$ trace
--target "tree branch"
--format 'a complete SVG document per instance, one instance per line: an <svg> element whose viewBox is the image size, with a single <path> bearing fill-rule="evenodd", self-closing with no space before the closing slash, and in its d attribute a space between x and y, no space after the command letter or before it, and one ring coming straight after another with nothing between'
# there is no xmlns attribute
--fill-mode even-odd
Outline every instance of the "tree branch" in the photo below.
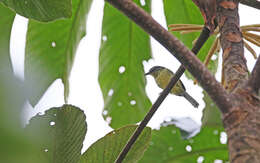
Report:
<svg viewBox="0 0 260 163"><path fill-rule="evenodd" d="M158 23L148 14L144 10L140 8L131 0L105 0L121 11L152 36L159 42L177 58L189 71L198 81L204 89L209 95L213 100L222 112L228 112L228 109L231 108L231 102L229 94L227 93L219 82L217 82L213 75L209 71L191 51L180 41L165 29Z"/></svg>
<svg viewBox="0 0 260 163"><path fill-rule="evenodd" d="M260 88L260 58L259 56L256 62L251 75L248 81L247 86L248 86L254 91L258 94L258 92Z"/></svg>
<svg viewBox="0 0 260 163"><path fill-rule="evenodd" d="M185 71L185 67L182 65L181 65L176 72L174 78L173 76L170 82L157 99L155 103L154 103L149 111L136 130L129 140L124 148L119 155L116 161L116 163L121 163L126 156L129 151L145 127L158 109L161 104L165 99L170 92L171 90L183 74ZM204 27L202 31L192 50L195 54L197 54L205 42L206 42L210 35L210 30L209 32L208 28Z"/></svg>
<svg viewBox="0 0 260 163"><path fill-rule="evenodd" d="M240 0L240 4L241 3L248 6L258 9L260 9L260 1L256 0Z"/></svg>

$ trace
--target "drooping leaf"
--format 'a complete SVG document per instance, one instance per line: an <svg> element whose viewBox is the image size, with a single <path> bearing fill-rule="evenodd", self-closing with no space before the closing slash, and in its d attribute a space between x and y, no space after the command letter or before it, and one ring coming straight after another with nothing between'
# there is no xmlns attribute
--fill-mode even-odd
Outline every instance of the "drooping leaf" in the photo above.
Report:
<svg viewBox="0 0 260 163"><path fill-rule="evenodd" d="M90 146L88 150L82 155L80 163L110 163L114 162L125 145L130 137L133 133L137 126L133 125L129 125L131 126L126 126L119 129L113 131L109 133L105 136ZM147 127L146 127L141 134L127 155L123 162L126 163L134 163L138 161L142 156L149 144L149 142L151 138L151 129Z"/></svg>
<svg viewBox="0 0 260 163"><path fill-rule="evenodd" d="M12 9L19 14L28 18L46 22L46 21L50 21L61 18L67 18L71 17L72 13L71 12L71 0L0 0L0 2L1 2Z"/></svg>
<svg viewBox="0 0 260 163"><path fill-rule="evenodd" d="M179 129L171 125L171 126L162 127L158 130L152 130L152 139L149 147L145 153L143 157L139 162L142 163L181 163L206 162L213 162L217 159L227 161L228 159L228 153L227 146L224 141L219 139L223 136L223 129L219 128L213 128L207 127L203 128L199 134L192 138L187 140L183 140L180 133Z"/></svg>
<svg viewBox="0 0 260 163"><path fill-rule="evenodd" d="M29 135L34 138L38 138L41 143L38 150L39 158L47 158L48 162L44 163L78 163L81 153L81 149L83 145L83 141L86 133L87 127L85 119L86 119L84 112L78 108L74 106L69 105L65 105L58 108L52 108L46 111L44 115L37 115L30 120L30 124L26 127L26 131L31 134Z"/></svg>
<svg viewBox="0 0 260 163"><path fill-rule="evenodd" d="M11 31L15 15L15 13L11 11L11 10L4 6L0 3L0 29L1 33L0 42L0 74L5 73L12 73L12 68L10 56L10 39Z"/></svg>
<svg viewBox="0 0 260 163"><path fill-rule="evenodd" d="M99 61L99 81L104 100L104 118L111 121L110 126L117 128L127 124L139 122L148 110L151 104L145 92L145 84L146 82L142 62L151 58L151 51L149 37L146 33L119 11L113 7L106 3L104 9L104 13L102 31L102 37L103 39L101 45ZM150 12L150 0L147 0L145 5L141 6L139 0L135 0L142 8L149 12Z"/></svg>
<svg viewBox="0 0 260 163"><path fill-rule="evenodd" d="M172 24L194 24L203 25L204 23L203 18L199 10L194 3L190 0L163 0L164 6L164 11L166 18L167 25ZM196 32L187 34L180 34L180 32L173 32L174 37L175 36L184 43L187 47L191 49L192 47L192 42L198 37L200 32ZM202 48L197 56L202 61L204 61L212 44L215 39L215 36L211 36L209 39ZM216 60L211 60L208 67L209 69L212 73L216 73L218 61L218 59L214 59ZM186 71L185 73L188 78L193 79L193 77Z"/></svg>
<svg viewBox="0 0 260 163"><path fill-rule="evenodd" d="M221 117L221 113L220 111L216 105L211 99L208 94L204 91L203 90L204 97L203 99L205 103L205 107L203 111L202 124L203 126L212 127L223 127L223 125Z"/></svg>
<svg viewBox="0 0 260 163"><path fill-rule="evenodd" d="M77 47L80 41L85 35L85 31L86 17L88 13L92 0L73 0L72 3L73 13L70 19L63 20L59 20L54 22L48 23L41 23L31 20L29 22L26 42L25 71L25 79L27 86L35 88L33 90L31 89L30 97L29 99L32 105L36 104L46 90L51 84L55 79L61 78L64 84L65 90L65 99L67 98L69 89L69 85L68 80L73 63Z"/></svg>

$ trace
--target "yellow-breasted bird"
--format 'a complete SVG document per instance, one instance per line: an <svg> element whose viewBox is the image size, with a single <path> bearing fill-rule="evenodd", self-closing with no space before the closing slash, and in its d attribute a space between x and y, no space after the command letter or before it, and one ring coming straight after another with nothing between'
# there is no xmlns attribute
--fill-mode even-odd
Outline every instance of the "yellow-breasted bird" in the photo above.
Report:
<svg viewBox="0 0 260 163"><path fill-rule="evenodd" d="M160 88L165 89L173 76L175 75L172 71L164 67L160 66L155 66L151 68L148 73L144 74L147 75L152 75L154 78L157 84ZM178 96L182 96L186 98L193 106L197 108L199 105L199 103L192 97L187 93L185 88L181 80L179 80L172 89L170 93Z"/></svg>

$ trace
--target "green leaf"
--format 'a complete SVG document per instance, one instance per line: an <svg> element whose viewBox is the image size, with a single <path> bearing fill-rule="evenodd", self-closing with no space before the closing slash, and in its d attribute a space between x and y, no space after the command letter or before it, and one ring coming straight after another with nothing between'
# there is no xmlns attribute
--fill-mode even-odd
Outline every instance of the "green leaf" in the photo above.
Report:
<svg viewBox="0 0 260 163"><path fill-rule="evenodd" d="M16 14L9 9L4 6L0 3L0 29L1 33L0 42L0 74L5 73L12 73L12 68L10 56L10 39L11 31L15 15Z"/></svg>
<svg viewBox="0 0 260 163"><path fill-rule="evenodd" d="M19 14L28 18L46 22L61 18L67 18L71 17L72 13L71 12L71 0L0 0L0 2L1 2Z"/></svg>
<svg viewBox="0 0 260 163"><path fill-rule="evenodd" d="M86 119L84 112L78 108L74 106L69 105L65 105L58 108L52 108L46 111L44 115L37 115L30 120L30 124L26 127L26 131L30 134L32 138L38 138L41 143L38 150L39 154L39 158L47 158L48 162L44 163L76 163L79 161L81 153L81 149L83 145L83 141L85 137L87 126L85 119Z"/></svg>
<svg viewBox="0 0 260 163"><path fill-rule="evenodd" d="M32 105L36 105L38 101L46 90L52 83L55 79L61 78L64 84L65 90L65 98L66 100L68 95L69 89L69 85L68 80L73 63L77 47L80 41L85 35L85 31L86 17L88 13L92 0L72 0L73 16L69 19L63 20L59 20L54 22L48 23L41 23L31 20L29 21L28 30L26 41L25 68L25 79L28 86L34 88L30 93L30 97L29 99Z"/></svg>
<svg viewBox="0 0 260 163"><path fill-rule="evenodd" d="M110 163L115 162L116 159L128 140L135 130L137 126L135 125L129 125L131 126L126 126L108 133L107 135L100 139L89 147L87 151L82 155L80 163ZM147 127L146 127L141 134L127 155L123 162L126 163L134 163L138 161L142 157L144 152L148 146L151 138L151 129Z"/></svg>
<svg viewBox="0 0 260 163"><path fill-rule="evenodd" d="M145 153L143 157L139 162L142 163L195 163L199 159L204 159L203 163L204 162L213 162L217 159L228 161L228 155L227 144L220 144L220 135L224 132L222 128L213 128L207 127L203 128L199 134L192 138L187 140L183 140L180 133L179 129L173 126L168 126L166 127L162 127L158 130L152 130L152 139L149 147Z"/></svg>
<svg viewBox="0 0 260 163"><path fill-rule="evenodd" d="M223 125L221 117L221 113L217 106L215 104L211 99L208 94L204 91L203 90L204 97L203 99L205 103L205 107L203 111L202 124L203 126L218 127L223 127Z"/></svg>
<svg viewBox="0 0 260 163"><path fill-rule="evenodd" d="M114 128L117 128L130 123L135 123L141 120L147 112L151 104L146 94L145 89L146 80L144 74L142 62L151 58L151 50L149 37L146 33L119 11L107 3L105 3L102 32L102 36L103 40L101 44L99 63L99 81L104 100L104 118L108 119L112 118L110 125ZM148 0L142 8L149 12L150 12L150 0ZM135 0L139 6L140 4L140 0Z"/></svg>
<svg viewBox="0 0 260 163"><path fill-rule="evenodd" d="M197 24L201 25L204 24L204 21L199 10L191 0L163 0L164 6L164 11L166 18L167 25L172 24ZM187 47L191 49L192 47L192 42L198 37L200 32L191 33L187 34L181 34L178 32L173 32L174 37L175 36L184 43ZM211 36L207 42L204 45L197 56L202 61L204 61L212 44L215 39L215 36ZM218 61L218 59L213 60L215 61L211 60L208 67L209 69L213 74L216 73ZM185 73L188 78L193 79L193 78L187 70Z"/></svg>

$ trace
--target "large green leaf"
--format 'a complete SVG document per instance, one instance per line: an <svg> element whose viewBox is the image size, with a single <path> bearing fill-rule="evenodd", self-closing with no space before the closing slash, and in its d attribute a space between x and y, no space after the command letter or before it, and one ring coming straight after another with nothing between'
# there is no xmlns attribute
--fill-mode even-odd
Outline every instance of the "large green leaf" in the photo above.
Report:
<svg viewBox="0 0 260 163"><path fill-rule="evenodd" d="M9 9L5 7L0 3L0 29L1 33L0 40L0 74L5 73L10 73L12 72L12 68L10 56L10 38L13 22L15 15L16 14Z"/></svg>
<svg viewBox="0 0 260 163"><path fill-rule="evenodd" d="M73 63L77 47L80 41L85 35L85 31L86 17L88 13L92 0L72 0L73 16L69 19L63 20L59 20L54 22L48 23L41 23L31 20L29 21L26 44L25 69L25 79L28 86L35 89L31 89L30 97L30 101L34 106L38 101L46 90L55 79L61 78L65 86L65 99L67 98L69 89L69 85L68 80L69 76Z"/></svg>
<svg viewBox="0 0 260 163"><path fill-rule="evenodd" d="M111 120L110 126L117 128L127 124L139 122L148 110L151 104L145 92L145 85L146 81L144 75L143 65L142 64L143 60L148 60L151 56L151 52L149 36L133 22L130 20L118 10L106 3L104 8L104 12L102 32L102 36L103 40L101 44L99 63L99 81L103 96L105 105L104 108L104 117L109 120ZM148 0L142 8L149 12L150 12L150 0ZM140 6L140 0L135 0Z"/></svg>
<svg viewBox="0 0 260 163"><path fill-rule="evenodd" d="M199 10L191 0L163 0L164 6L164 11L166 18L167 25L172 24L204 24L204 23L203 19ZM199 36L199 32L187 34L181 34L178 32L173 32L174 36L175 36L182 41L185 45L191 49L192 47L192 42ZM209 39L202 48L197 56L202 61L204 61L212 44L215 39L215 36L211 36ZM209 69L210 69L212 73L215 73L217 69L217 59L213 60L211 60L209 64ZM192 77L186 70L186 73L185 73L187 77L192 78Z"/></svg>
<svg viewBox="0 0 260 163"><path fill-rule="evenodd" d="M37 115L30 120L30 124L26 127L26 131L34 138L38 138L41 143L38 150L39 154L39 158L47 158L48 161L44 163L76 163L79 161L81 153L81 149L83 145L83 141L86 133L87 127L85 119L86 119L84 112L78 108L70 105L65 105L59 108L52 108L46 111L44 115Z"/></svg>
<svg viewBox="0 0 260 163"><path fill-rule="evenodd" d="M107 135L100 139L96 142L82 155L80 163L110 163L115 162L116 159L120 152L123 148L132 134L135 130L137 126L133 125L129 126L126 126L108 133ZM144 152L148 146L151 138L151 129L147 127L146 127L133 146L127 155L123 162L126 163L134 163L138 161L142 157Z"/></svg>
<svg viewBox="0 0 260 163"><path fill-rule="evenodd" d="M28 18L31 18L40 21L49 21L54 20L60 18L66 18L71 17L71 0L0 0L0 2L4 3L4 4L12 9L19 14Z"/></svg>
<svg viewBox="0 0 260 163"><path fill-rule="evenodd" d="M223 129L217 128L213 128L207 127L203 128L199 134L192 138L187 140L183 140L180 133L179 129L173 126L169 126L165 127L162 127L158 130L152 130L152 139L149 147L145 153L143 158L140 161L140 163L187 163L204 162L211 163L218 159L228 161L228 153L227 146L224 141L222 136L224 135Z"/></svg>
<svg viewBox="0 0 260 163"><path fill-rule="evenodd" d="M223 127L223 125L221 117L221 113L217 106L216 105L211 99L208 94L204 91L203 90L204 97L205 107L203 111L202 124L204 126L219 127Z"/></svg>

